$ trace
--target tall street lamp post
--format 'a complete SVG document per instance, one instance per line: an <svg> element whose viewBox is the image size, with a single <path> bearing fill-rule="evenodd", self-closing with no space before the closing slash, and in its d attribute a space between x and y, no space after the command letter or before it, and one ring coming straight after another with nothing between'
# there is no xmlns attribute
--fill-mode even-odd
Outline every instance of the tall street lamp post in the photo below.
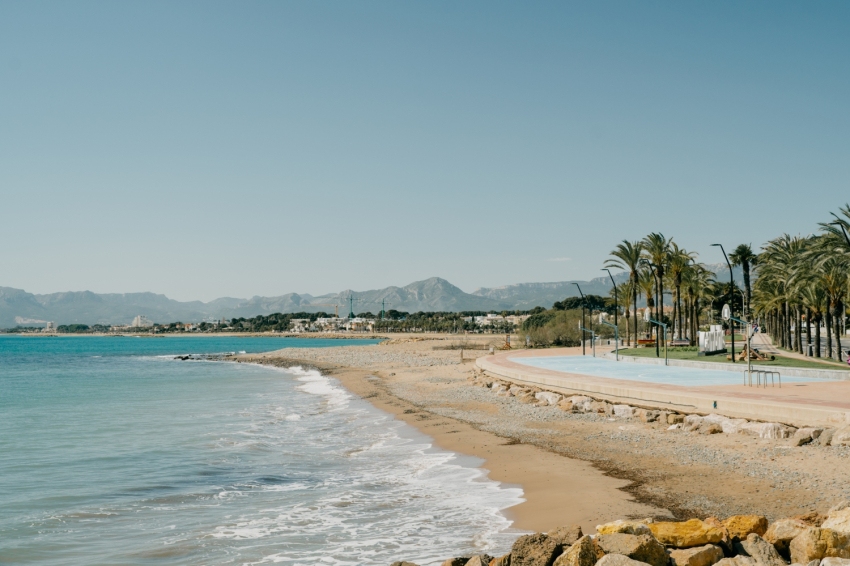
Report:
<svg viewBox="0 0 850 566"><path fill-rule="evenodd" d="M615 328L618 328L618 290L616 284L612 275L609 269L605 268L601 269L608 273L613 285L614 289L615 308L614 317L614 322Z"/></svg>
<svg viewBox="0 0 850 566"><path fill-rule="evenodd" d="M582 355L585 355L585 305L586 301L585 297L582 292L579 285L576 283L572 283L577 287L582 298L582 343Z"/></svg>
<svg viewBox="0 0 850 566"><path fill-rule="evenodd" d="M734 298L733 294L734 286L734 279L731 264L725 251L722 244L713 244L711 246L720 247L725 259L730 272L730 309L734 315L733 307L734 305ZM731 334L731 341L732 363L735 363L735 339L734 341L735 333L734 325L730 320Z"/></svg>

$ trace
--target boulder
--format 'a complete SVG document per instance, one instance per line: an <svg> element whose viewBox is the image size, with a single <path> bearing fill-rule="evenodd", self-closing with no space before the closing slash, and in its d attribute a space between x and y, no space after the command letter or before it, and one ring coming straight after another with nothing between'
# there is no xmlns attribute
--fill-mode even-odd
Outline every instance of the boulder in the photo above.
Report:
<svg viewBox="0 0 850 566"><path fill-rule="evenodd" d="M610 404L604 401L594 401L590 403L589 412L592 412L600 414L610 414Z"/></svg>
<svg viewBox="0 0 850 566"><path fill-rule="evenodd" d="M465 566L488 566L494 558L486 554L479 555L473 556L470 560L466 562Z"/></svg>
<svg viewBox="0 0 850 566"><path fill-rule="evenodd" d="M582 412L587 412L590 410L590 406L593 401L590 397L576 395L568 398L568 400L572 402L574 410Z"/></svg>
<svg viewBox="0 0 850 566"><path fill-rule="evenodd" d="M444 561L440 566L465 566L472 557L463 557L451 558Z"/></svg>
<svg viewBox="0 0 850 566"><path fill-rule="evenodd" d="M582 538L583 533L580 525L569 525L560 527L548 532L547 536L558 544L565 548L570 546Z"/></svg>
<svg viewBox="0 0 850 566"><path fill-rule="evenodd" d="M582 536L568 549L556 559L553 566L594 566L597 562L604 554L594 541L590 536Z"/></svg>
<svg viewBox="0 0 850 566"><path fill-rule="evenodd" d="M514 543L511 550L511 566L550 566L554 560L561 552L561 545L544 534L540 533L521 536Z"/></svg>
<svg viewBox="0 0 850 566"><path fill-rule="evenodd" d="M737 556L729 558L724 558L716 563L715 566L755 566L755 561L751 557L741 556Z"/></svg>
<svg viewBox="0 0 850 566"><path fill-rule="evenodd" d="M826 519L827 517L823 515L816 511L810 511L810 512L792 517L794 519L800 520L810 526L820 527Z"/></svg>
<svg viewBox="0 0 850 566"><path fill-rule="evenodd" d="M574 407L573 402L565 399L558 403L558 407L562 410L565 411L570 412L574 410Z"/></svg>
<svg viewBox="0 0 850 566"><path fill-rule="evenodd" d="M510 566L511 562L511 554L509 553L497 558L495 558L491 561L489 566Z"/></svg>
<svg viewBox="0 0 850 566"><path fill-rule="evenodd" d="M517 400L522 403L528 404L537 403L538 401L535 395L534 395L529 392L517 397Z"/></svg>
<svg viewBox="0 0 850 566"><path fill-rule="evenodd" d="M722 523L726 528L732 538L736 538L742 540L752 533L764 536L768 528L768 522L766 517L758 515L736 515L728 518Z"/></svg>
<svg viewBox="0 0 850 566"><path fill-rule="evenodd" d="M677 548L686 548L718 543L724 540L726 534L725 529L710 525L698 519L693 519L683 522L659 522L648 524L656 539L665 545Z"/></svg>
<svg viewBox="0 0 850 566"><path fill-rule="evenodd" d="M399 561L392 563L391 566L419 566L414 563L405 561Z"/></svg>
<svg viewBox="0 0 850 566"><path fill-rule="evenodd" d="M596 530L600 535L618 533L636 535L653 534L647 524L635 521L628 521L618 520L616 521L596 526Z"/></svg>
<svg viewBox="0 0 850 566"><path fill-rule="evenodd" d="M684 423L685 415L677 414L669 414L667 418L667 423L671 425Z"/></svg>
<svg viewBox="0 0 850 566"><path fill-rule="evenodd" d="M822 428L804 427L796 431L791 439L791 444L795 446L801 446L810 443L819 437L823 430Z"/></svg>
<svg viewBox="0 0 850 566"><path fill-rule="evenodd" d="M752 558L758 566L786 566L786 562L780 555L773 545L769 543L756 533L750 533L745 539L735 543L734 547L736 552L740 556L748 556Z"/></svg>
<svg viewBox="0 0 850 566"><path fill-rule="evenodd" d="M695 430L703 423L704 417L700 415L691 414L686 416L683 421L683 427L686 431L690 431Z"/></svg>
<svg viewBox="0 0 850 566"><path fill-rule="evenodd" d="M819 566L850 566L850 559L839 558L833 557L828 557L820 561Z"/></svg>
<svg viewBox="0 0 850 566"><path fill-rule="evenodd" d="M554 406L558 404L563 398L563 396L559 394L547 391L541 391L534 395L539 402L540 406Z"/></svg>
<svg viewBox="0 0 850 566"><path fill-rule="evenodd" d="M615 417L624 418L630 418L634 415L634 410L631 406L627 405L612 405L612 412Z"/></svg>
<svg viewBox="0 0 850 566"><path fill-rule="evenodd" d="M698 429L698 433L709 435L722 433L723 429L721 425L717 423L708 423L704 422Z"/></svg>
<svg viewBox="0 0 850 566"><path fill-rule="evenodd" d="M710 544L702 546L683 549L674 549L669 551L671 566L711 566L724 558L724 553L722 549L715 545Z"/></svg>
<svg viewBox="0 0 850 566"><path fill-rule="evenodd" d="M644 563L634 560L626 556L617 554L607 554L600 559L596 564L596 566L645 566Z"/></svg>
<svg viewBox="0 0 850 566"><path fill-rule="evenodd" d="M768 423L750 422L740 427L740 432L749 435L764 439L781 439L790 438L796 432L795 428L786 426L779 423Z"/></svg>
<svg viewBox="0 0 850 566"><path fill-rule="evenodd" d="M811 526L802 520L793 518L781 519L770 524L764 535L765 540L774 545L781 555L787 558L790 556L789 543L797 536Z"/></svg>
<svg viewBox="0 0 850 566"><path fill-rule="evenodd" d="M660 411L652 410L644 410L640 416L641 421L647 423L658 422L660 415Z"/></svg>
<svg viewBox="0 0 850 566"><path fill-rule="evenodd" d="M510 394L514 396L518 396L521 394L527 393L529 391L524 387L523 387L516 385L512 385L509 389Z"/></svg>
<svg viewBox="0 0 850 566"><path fill-rule="evenodd" d="M844 501L833 507L828 513L826 520L820 525L824 528L828 528L844 534L850 534L850 502Z"/></svg>
<svg viewBox="0 0 850 566"><path fill-rule="evenodd" d="M623 555L635 560L654 566L667 566L669 559L665 547L650 534L636 535L621 533L598 535L595 540L596 544L606 555L611 554Z"/></svg>
<svg viewBox="0 0 850 566"><path fill-rule="evenodd" d="M836 429L831 428L827 428L821 433L818 439L818 444L825 446L830 446L832 442Z"/></svg>
<svg viewBox="0 0 850 566"><path fill-rule="evenodd" d="M832 434L830 445L837 446L843 445L844 446L850 445L850 425L849 425L836 429Z"/></svg>
<svg viewBox="0 0 850 566"><path fill-rule="evenodd" d="M850 558L850 536L827 528L809 527L796 536L790 543L789 548L792 562L806 564L812 561L830 557L845 558Z"/></svg>
<svg viewBox="0 0 850 566"><path fill-rule="evenodd" d="M724 434L739 434L743 426L750 422L745 419L727 419L721 423L722 430Z"/></svg>

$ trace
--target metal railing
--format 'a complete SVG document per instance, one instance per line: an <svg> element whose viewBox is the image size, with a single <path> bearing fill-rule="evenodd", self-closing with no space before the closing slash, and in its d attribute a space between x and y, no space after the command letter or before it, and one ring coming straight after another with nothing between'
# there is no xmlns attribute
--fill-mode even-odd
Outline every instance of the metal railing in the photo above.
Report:
<svg viewBox="0 0 850 566"><path fill-rule="evenodd" d="M781 388L781 375L779 371L763 370L744 370L744 385L752 387L753 385L753 376L755 373L756 379L756 387L767 387L768 377L770 378L771 386L775 388L777 380L779 384L779 388Z"/></svg>

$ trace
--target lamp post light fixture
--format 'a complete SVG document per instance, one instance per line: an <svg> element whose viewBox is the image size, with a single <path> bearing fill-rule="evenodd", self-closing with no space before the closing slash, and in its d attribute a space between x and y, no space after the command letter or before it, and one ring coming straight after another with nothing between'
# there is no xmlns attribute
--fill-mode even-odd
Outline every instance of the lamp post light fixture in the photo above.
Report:
<svg viewBox="0 0 850 566"><path fill-rule="evenodd" d="M615 328L618 328L618 309L619 311L618 302L618 289L614 280L613 276L608 268L601 269L608 273L612 283L614 290L615 307L614 314L614 322Z"/></svg>
<svg viewBox="0 0 850 566"><path fill-rule="evenodd" d="M581 340L582 344L582 355L585 356L585 327L584 329L585 321L585 306L586 300L578 284L574 282L573 284L577 287L581 297L582 297L582 322L581 324L582 336Z"/></svg>
<svg viewBox="0 0 850 566"><path fill-rule="evenodd" d="M720 247L725 259L730 272L730 300L730 309L733 308L734 301L733 297L734 281L732 267L724 248L723 248L722 244L713 244L711 246ZM734 323L730 320L731 340L732 363L735 363L735 334Z"/></svg>

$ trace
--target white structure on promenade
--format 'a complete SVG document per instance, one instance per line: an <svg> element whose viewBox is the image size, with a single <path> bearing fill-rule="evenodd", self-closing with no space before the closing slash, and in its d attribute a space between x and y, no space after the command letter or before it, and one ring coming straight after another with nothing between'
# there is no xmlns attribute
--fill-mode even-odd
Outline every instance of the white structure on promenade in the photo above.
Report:
<svg viewBox="0 0 850 566"><path fill-rule="evenodd" d="M708 332L699 331L699 352L704 354L720 352L724 351L726 347L725 340L725 334L721 325L711 325Z"/></svg>

